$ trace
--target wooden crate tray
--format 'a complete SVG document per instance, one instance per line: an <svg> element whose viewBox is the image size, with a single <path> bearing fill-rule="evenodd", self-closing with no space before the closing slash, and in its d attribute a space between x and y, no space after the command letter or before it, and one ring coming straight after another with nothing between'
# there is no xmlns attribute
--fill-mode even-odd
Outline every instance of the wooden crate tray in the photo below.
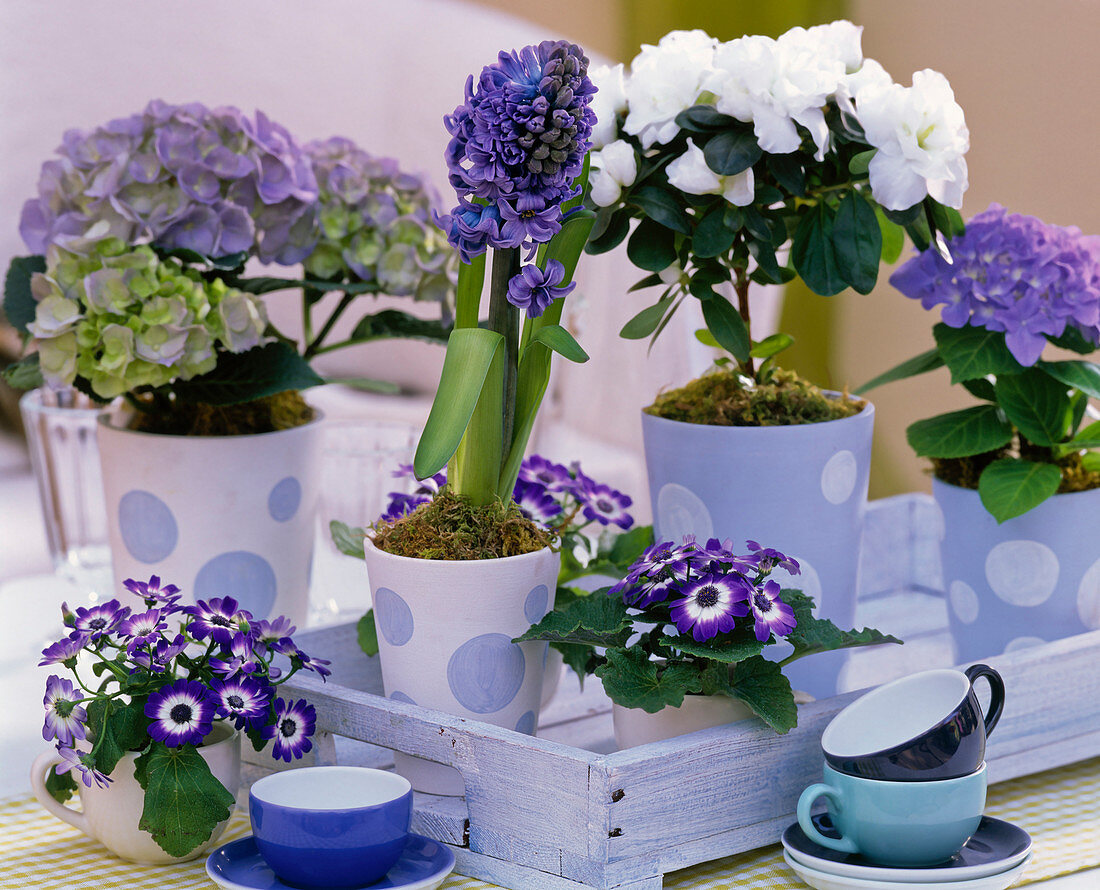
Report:
<svg viewBox="0 0 1100 890"><path fill-rule="evenodd" d="M579 691L576 676L566 671L557 696L543 712L537 739L506 729L383 698L379 662L359 652L354 623L303 633L302 648L333 660L333 675L324 685L313 675L298 674L286 685L315 704L321 737L319 748L340 762L382 766L392 763L391 748L457 767L466 782L464 799L416 795L413 830L452 845L459 872L516 890L577 890L581 888L658 890L667 872L776 842L792 820L800 790L821 778L820 734L832 717L856 696L854 692L800 706L798 728L780 737L753 719L623 751L615 751L609 701L594 677ZM868 511L857 624L875 626L905 639L907 644L854 652L842 678L843 688L860 689L918 670L954 663L937 548L943 526L937 506L925 495L904 495L872 504ZM990 778L994 783L1100 754L1100 635L1099 631L988 659L1003 674L1008 691L1004 713L987 751Z"/></svg>

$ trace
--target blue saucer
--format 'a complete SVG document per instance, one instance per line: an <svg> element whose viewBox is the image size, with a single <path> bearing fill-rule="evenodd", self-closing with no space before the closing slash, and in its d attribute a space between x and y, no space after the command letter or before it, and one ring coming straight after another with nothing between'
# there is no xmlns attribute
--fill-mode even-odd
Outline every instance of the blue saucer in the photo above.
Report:
<svg viewBox="0 0 1100 890"><path fill-rule="evenodd" d="M455 863L454 854L445 846L421 835L411 834L401 857L392 869L380 880L357 890L435 890L453 870ZM206 861L206 873L215 883L226 890L295 890L277 877L260 855L254 837L250 836L225 844L213 852Z"/></svg>

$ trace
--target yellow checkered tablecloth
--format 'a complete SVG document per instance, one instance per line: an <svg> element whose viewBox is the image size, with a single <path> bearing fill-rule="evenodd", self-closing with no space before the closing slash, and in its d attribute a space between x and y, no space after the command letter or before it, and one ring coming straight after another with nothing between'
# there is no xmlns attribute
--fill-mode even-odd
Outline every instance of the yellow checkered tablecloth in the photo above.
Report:
<svg viewBox="0 0 1100 890"><path fill-rule="evenodd" d="M0 802L0 888L17 890L215 890L205 873L205 857L180 866L136 866L111 856L100 845L46 813L32 798L20 797ZM1036 853L1021 882L1028 883L1100 865L1100 757L1091 760L994 786L989 792L987 813L1018 823L1032 834ZM803 886L783 862L781 848L774 846L696 866L665 876L665 887L669 890L792 890ZM444 885L444 890L482 890L491 884L453 874ZM248 834L248 817L238 809L221 841L225 842Z"/></svg>

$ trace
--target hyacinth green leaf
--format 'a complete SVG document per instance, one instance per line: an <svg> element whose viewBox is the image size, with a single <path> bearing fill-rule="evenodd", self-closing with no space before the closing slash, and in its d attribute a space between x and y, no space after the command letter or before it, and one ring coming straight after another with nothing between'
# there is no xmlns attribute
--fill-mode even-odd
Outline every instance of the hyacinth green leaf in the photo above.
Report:
<svg viewBox="0 0 1100 890"><path fill-rule="evenodd" d="M646 271L660 272L676 261L675 232L651 219L643 219L628 239L627 250L628 257L635 266Z"/></svg>
<svg viewBox="0 0 1100 890"><path fill-rule="evenodd" d="M1063 478L1060 469L1052 464L1010 458L994 461L984 469L979 479L979 494L983 504L999 523L1027 512L1056 493Z"/></svg>
<svg viewBox="0 0 1100 890"><path fill-rule="evenodd" d="M452 327L439 320L423 319L401 310L386 309L362 317L356 325L351 334L347 345L358 344L379 340L397 338L437 343L447 343Z"/></svg>
<svg viewBox="0 0 1100 890"><path fill-rule="evenodd" d="M481 297L485 278L486 254L482 254L472 258L469 263L460 263L456 289L455 328L469 328L478 326Z"/></svg>
<svg viewBox="0 0 1100 890"><path fill-rule="evenodd" d="M777 733L784 734L797 725L797 709L789 682L783 675L779 665L765 659L759 654L737 663L730 686L730 692L750 707L755 714Z"/></svg>
<svg viewBox="0 0 1100 890"><path fill-rule="evenodd" d="M218 405L238 404L292 390L302 390L325 382L296 350L286 342L278 341L237 354L227 353L219 354L217 366L211 372L174 385L177 396L183 400Z"/></svg>
<svg viewBox="0 0 1100 890"><path fill-rule="evenodd" d="M795 341L793 336L785 333L776 333L769 336L753 345L750 354L753 358L760 358L765 359L770 358L788 349Z"/></svg>
<svg viewBox="0 0 1100 890"><path fill-rule="evenodd" d="M574 211L562 224L561 228L545 246L544 259L560 261L564 268L563 286L571 282L577 265L595 225L597 217L595 213L587 209L580 209ZM546 268L544 262L541 267Z"/></svg>
<svg viewBox="0 0 1100 890"><path fill-rule="evenodd" d="M365 529L360 527L352 527L338 520L332 520L329 525L330 533L334 545L342 554L362 560L365 556L364 543L367 534Z"/></svg>
<svg viewBox="0 0 1100 890"><path fill-rule="evenodd" d="M721 347L729 352L740 362L749 361L751 342L746 325L736 308L723 296L716 294L712 297L702 301L703 316L709 330Z"/></svg>
<svg viewBox="0 0 1100 890"><path fill-rule="evenodd" d="M43 385L44 381L40 366L38 353L34 352L27 355L19 360L8 365L0 371L0 379L13 388L19 390L31 390Z"/></svg>
<svg viewBox="0 0 1100 890"><path fill-rule="evenodd" d="M5 277L4 299L3 306L5 315L9 324L22 334L29 334L26 326L35 320L37 303L31 291L31 279L33 274L45 272L46 266L45 259L41 254L23 257L14 257L11 261Z"/></svg>
<svg viewBox="0 0 1100 890"><path fill-rule="evenodd" d="M447 349L438 389L414 458L414 470L417 477L423 479L440 471L455 453L468 427L495 358L503 352L505 338L497 332L479 328L460 328L452 332Z"/></svg>
<svg viewBox="0 0 1100 890"><path fill-rule="evenodd" d="M1068 361L1046 362L1040 361L1037 366L1051 377L1065 385L1076 389L1087 394L1091 398L1100 399L1100 365L1091 362L1081 361Z"/></svg>
<svg viewBox="0 0 1100 890"><path fill-rule="evenodd" d="M631 619L621 598L597 591L587 596L577 598L562 608L551 611L522 635L516 638L514 642L535 641L562 642L607 647L624 646L631 633Z"/></svg>
<svg viewBox="0 0 1100 890"><path fill-rule="evenodd" d="M1017 374L1025 370L1006 347L1004 333L991 331L984 328L969 326L954 328L940 322L932 329L940 354L951 373L951 383L957 383L990 375Z"/></svg>
<svg viewBox="0 0 1100 890"><path fill-rule="evenodd" d="M638 313L627 322L620 331L620 337L627 339L642 339L653 333L673 301L672 296L667 296Z"/></svg>
<svg viewBox="0 0 1100 890"><path fill-rule="evenodd" d="M742 124L719 132L707 141L703 149L706 164L714 172L720 175L733 175L741 173L750 168L762 156L763 152L751 127Z"/></svg>
<svg viewBox="0 0 1100 890"><path fill-rule="evenodd" d="M677 198L668 190L655 186L647 185L632 193L630 199L647 217L668 228L685 235L690 235L692 231L691 221L686 211Z"/></svg>
<svg viewBox="0 0 1100 890"><path fill-rule="evenodd" d="M754 634L748 633L733 639L727 634L720 634L712 639L704 642L697 642L689 635L671 636L662 636L660 642L663 646L693 656L710 659L727 664L734 664L761 653L766 643L756 640Z"/></svg>
<svg viewBox="0 0 1100 890"><path fill-rule="evenodd" d="M862 385L855 390L855 394L860 395L882 385L926 373L944 366L944 361L938 350L934 348L905 361Z"/></svg>
<svg viewBox="0 0 1100 890"><path fill-rule="evenodd" d="M52 766L46 774L45 785L47 791L54 799L63 804L78 790L78 786L70 771L58 774Z"/></svg>
<svg viewBox="0 0 1100 890"><path fill-rule="evenodd" d="M888 264L896 263L900 257L904 248L905 240L905 229L888 219L882 209L876 205L875 212L882 238L882 261Z"/></svg>
<svg viewBox="0 0 1100 890"><path fill-rule="evenodd" d="M726 224L724 207L720 204L705 215L696 227L692 240L692 248L696 256L706 258L722 256L730 250L736 236L736 229L732 228Z"/></svg>
<svg viewBox="0 0 1100 890"><path fill-rule="evenodd" d="M606 662L594 671L603 683L604 689L613 702L627 708L639 708L649 713L655 713L666 707L677 707L681 705L686 694L701 692L703 679L697 666L684 663L673 663L660 668L641 648L609 649L606 654Z"/></svg>
<svg viewBox="0 0 1100 890"><path fill-rule="evenodd" d="M794 267L805 283L814 293L825 296L835 295L845 289L847 283L840 270L835 250L833 232L834 212L822 202L803 216L793 236L791 254Z"/></svg>
<svg viewBox="0 0 1100 890"><path fill-rule="evenodd" d="M548 325L538 329L534 337L535 342L542 343L552 350L570 361L577 363L583 363L589 361L589 356L569 331L560 325Z"/></svg>
<svg viewBox="0 0 1100 890"><path fill-rule="evenodd" d="M833 223L832 236L833 247L840 274L858 293L868 294L876 284L883 250L882 235L877 217L872 206L859 192L851 191L840 201Z"/></svg>
<svg viewBox="0 0 1100 890"><path fill-rule="evenodd" d="M919 456L934 458L957 458L993 451L1006 445L1012 440L1013 429L996 405L982 405L915 422L907 428L907 440Z"/></svg>
<svg viewBox="0 0 1100 890"><path fill-rule="evenodd" d="M1095 452L1091 452L1082 456L1081 463L1083 468L1089 472L1100 472L1100 453Z"/></svg>
<svg viewBox="0 0 1100 890"><path fill-rule="evenodd" d="M160 847L173 856L185 855L210 838L216 826L229 817L234 797L212 774L206 762L193 746L187 745L171 748L155 741L148 751L137 759L135 774L145 793L143 810L138 827L149 832Z"/></svg>
<svg viewBox="0 0 1100 890"><path fill-rule="evenodd" d="M1072 404L1065 385L1037 368L1030 368L1023 373L1002 375L998 377L994 387L998 403L1011 423L1032 443L1045 446L1052 446L1060 442L1068 431L1072 410Z"/></svg>
<svg viewBox="0 0 1100 890"><path fill-rule="evenodd" d="M510 495L514 488L529 438L533 430L538 411L549 381L552 354L550 349L545 343L535 340L523 350L518 366L513 435L498 483L498 490L503 496Z"/></svg>
<svg viewBox="0 0 1100 890"><path fill-rule="evenodd" d="M372 609L370 609L360 618L357 624L357 637L360 648L366 655L372 657L378 654L379 648L377 628Z"/></svg>

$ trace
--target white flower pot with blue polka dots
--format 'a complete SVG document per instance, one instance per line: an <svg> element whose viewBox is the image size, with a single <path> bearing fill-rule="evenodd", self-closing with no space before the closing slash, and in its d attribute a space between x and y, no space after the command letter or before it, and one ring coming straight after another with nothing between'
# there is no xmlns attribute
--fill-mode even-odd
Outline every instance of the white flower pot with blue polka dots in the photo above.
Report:
<svg viewBox="0 0 1100 890"><path fill-rule="evenodd" d="M642 428L656 540L679 541L689 533L702 542L710 538L731 539L735 553L750 539L793 557L800 563L802 575L792 578L780 569L773 575L783 586L800 588L817 602L817 613L846 629L852 627L855 611L861 541L869 478L874 409L869 402L858 415L828 422L785 426L743 427L704 425L671 420L642 413ZM818 654L790 665L784 671L794 686L819 698L835 695L846 652ZM787 646L769 646L766 655L772 657Z"/></svg>
<svg viewBox="0 0 1100 890"><path fill-rule="evenodd" d="M933 494L944 518L944 536L940 546L951 631L957 647L957 663L971 662L1100 628L1100 489L1055 495L1028 512L999 524L983 507L978 492L933 479Z"/></svg>
<svg viewBox="0 0 1100 890"><path fill-rule="evenodd" d="M165 583L178 585L186 602L230 596L259 620L285 614L301 627L307 616L310 565L313 543L321 424L319 415L303 426L269 433L234 436L181 436L154 434L125 429L126 412L102 413L97 433L108 519L108 529L116 591L124 597L124 579L147 580L154 573Z"/></svg>
<svg viewBox="0 0 1100 890"><path fill-rule="evenodd" d="M518 644L510 642L552 610L561 554L548 548L518 556L499 559L454 561L417 559L393 555L375 548L369 539L365 543L366 562L377 629L384 689L388 697L534 735L537 726L548 645L537 642ZM461 796L466 792L460 772L450 767L395 752L395 768L420 792Z"/></svg>

